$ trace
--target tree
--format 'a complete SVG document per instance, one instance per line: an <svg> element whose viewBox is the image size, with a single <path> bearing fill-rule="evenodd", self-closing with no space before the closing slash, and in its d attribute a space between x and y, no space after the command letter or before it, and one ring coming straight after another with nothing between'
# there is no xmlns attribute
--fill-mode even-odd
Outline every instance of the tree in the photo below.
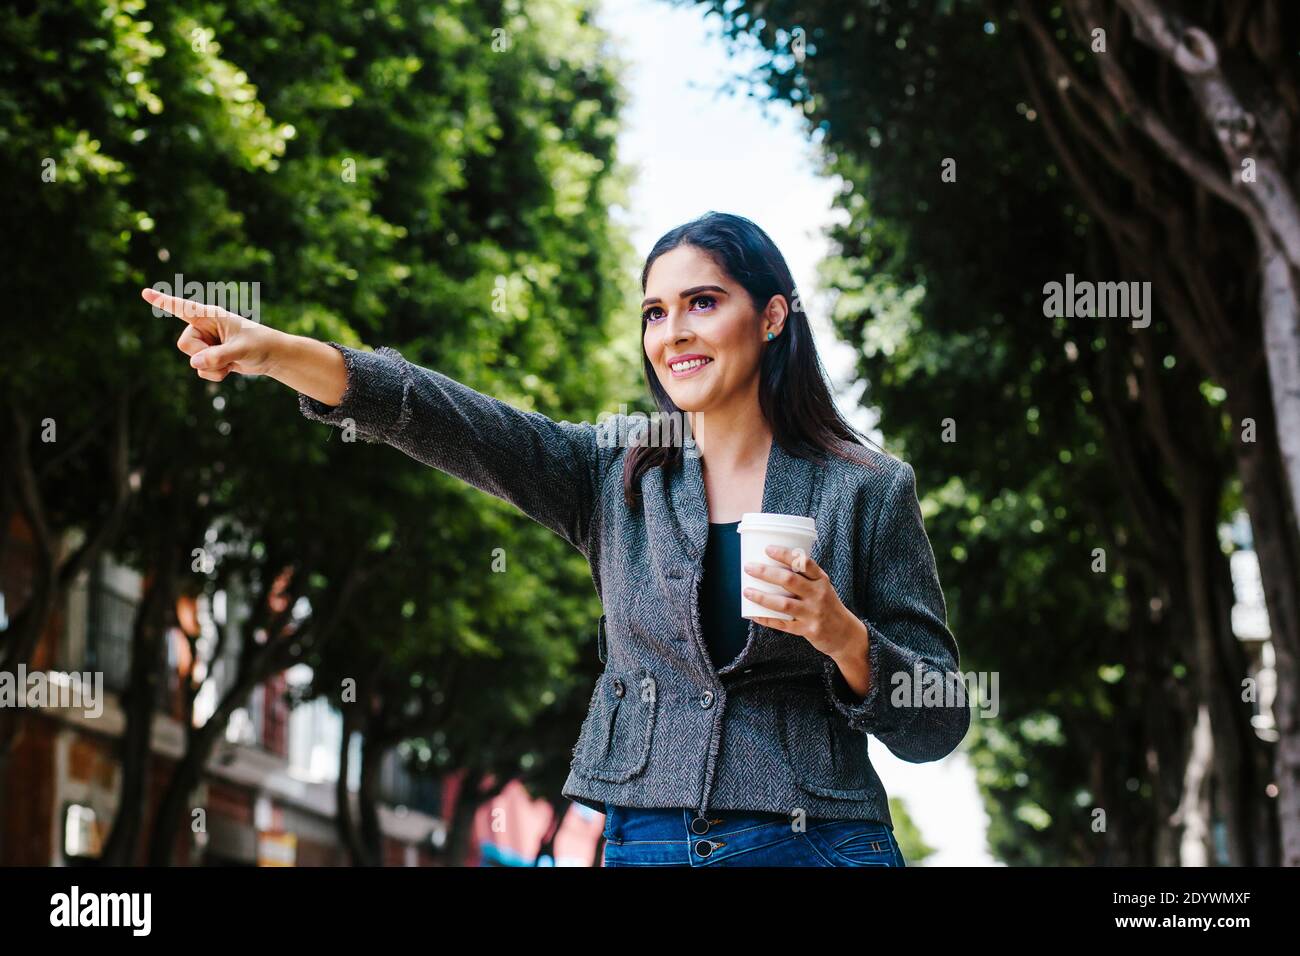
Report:
<svg viewBox="0 0 1300 956"><path fill-rule="evenodd" d="M727 18L732 34L753 34L772 55L758 73L772 95L803 108L828 155L828 171L844 175L847 223L833 232L841 253L827 274L839 292L835 319L844 336L863 347L860 367L886 428L917 468L934 539L951 543L940 565L964 659L986 664L1020 692L992 726L976 722L985 791L1004 809L992 835L1005 854L1113 862L1169 860L1189 823L1211 812L1204 773L1192 774L1200 703L1211 710L1214 772L1234 863L1267 862L1274 845L1265 751L1239 693L1247 666L1228 620L1231 585L1217 539L1232 433L1217 406L1224 399L1198 376L1161 295L1142 330L1099 318L1047 316L1041 290L1070 271L1141 280L1146 259L1114 250L1032 124L1042 114L1025 101L1024 77L1007 70L1010 41L975 5L953 3L922 9L863 4L768 3L736 7ZM963 94L972 75L981 77L979 97ZM1050 652L1033 639L1051 634ZM1208 828L1197 838L1208 853Z"/></svg>
<svg viewBox="0 0 1300 956"><path fill-rule="evenodd" d="M1052 9L1052 19L1069 23L1077 38L1077 47L1064 30L1050 31L1031 4L1017 3L1022 66L1047 76L1057 95L1051 104L1040 85L1034 93L1053 147L1120 258L1143 262L1165 300L1173 330L1199 367L1225 390L1234 427L1243 432L1233 447L1257 543L1277 662L1278 692L1274 707L1280 736L1274 753L1282 863L1300 865L1300 541L1296 520L1300 507L1300 334L1300 210L1296 198L1296 127L1300 106L1295 65L1284 56L1282 40L1300 26L1294 8L1273 2L1222 9L1207 3L1176 13L1169 5L1148 0L1127 0L1111 5L1080 0Z"/></svg>
<svg viewBox="0 0 1300 956"><path fill-rule="evenodd" d="M177 597L249 596L252 620L217 620L217 648L189 633L193 661L211 666L225 646L238 645L235 671L219 680L201 666L184 676L180 707L188 738L150 835L152 861L168 863L196 785L229 716L256 685L300 660L317 660L362 608L401 593L423 610L468 606L479 585L393 566L395 530L419 527L408 510L418 503L442 508L436 542L446 554L478 552L490 526L516 560L514 586L527 591L551 580L565 612L522 630L478 609L454 621L479 635L478 655L519 632L552 678L531 691L542 704L573 688L553 673L580 616L595 620L595 593L559 557L565 545L483 517L485 497L390 450L361 447L297 416L293 398L253 379L199 384L174 346L179 324L141 309L137 289L174 275L259 286L269 322L284 330L352 344L386 344L497 396L556 415L596 414L620 358L603 347L628 290L627 244L603 214L624 186L613 155L617 98L600 40L581 3L557 0L531 6L386 2L363 9L298 2L118 4L104 17L102 5L70 1L0 13L4 176L17 200L6 210L28 226L0 283L23 312L4 326L6 416L33 423L52 413L69 445L46 446L32 427L20 432L27 458L4 456L5 515L31 478L49 507L49 541L67 527L136 564L152 583L138 621L122 751L125 769L110 859L133 863L148 761L157 661ZM219 682L219 704L205 722L194 714L197 693L206 681ZM54 302L58 338L28 333ZM46 582L69 578L91 555L60 568L45 560ZM23 620L34 619L57 593L49 582ZM58 179L38 186L46 156L54 157ZM511 678L499 665L478 675L485 682Z"/></svg>

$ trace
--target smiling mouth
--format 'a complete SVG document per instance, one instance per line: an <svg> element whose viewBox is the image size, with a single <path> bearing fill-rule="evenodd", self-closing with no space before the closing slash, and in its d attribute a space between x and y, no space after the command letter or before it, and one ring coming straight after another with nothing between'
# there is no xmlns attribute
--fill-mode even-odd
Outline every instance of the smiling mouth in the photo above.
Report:
<svg viewBox="0 0 1300 956"><path fill-rule="evenodd" d="M713 360L709 358L698 358L683 362L671 363L669 366L672 373L675 378L687 377L696 373L707 365L712 363Z"/></svg>

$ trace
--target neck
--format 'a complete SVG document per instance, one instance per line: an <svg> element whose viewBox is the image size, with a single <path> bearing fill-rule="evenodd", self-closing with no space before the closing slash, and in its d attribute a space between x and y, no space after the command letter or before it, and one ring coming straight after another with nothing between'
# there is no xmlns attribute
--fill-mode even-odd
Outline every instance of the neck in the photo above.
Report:
<svg viewBox="0 0 1300 956"><path fill-rule="evenodd" d="M753 387L743 399L730 404L689 413L691 429L703 466L725 473L761 466L766 462L773 439L773 433L760 408L757 397L757 379Z"/></svg>

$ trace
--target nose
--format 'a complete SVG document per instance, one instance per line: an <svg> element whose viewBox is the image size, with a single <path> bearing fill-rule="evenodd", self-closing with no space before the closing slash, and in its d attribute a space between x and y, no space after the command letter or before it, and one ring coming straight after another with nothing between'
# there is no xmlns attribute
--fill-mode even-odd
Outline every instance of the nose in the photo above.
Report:
<svg viewBox="0 0 1300 956"><path fill-rule="evenodd" d="M665 333L669 342L676 344L689 340L694 335L690 325L691 316L688 310L677 310L670 313L664 320L665 328Z"/></svg>

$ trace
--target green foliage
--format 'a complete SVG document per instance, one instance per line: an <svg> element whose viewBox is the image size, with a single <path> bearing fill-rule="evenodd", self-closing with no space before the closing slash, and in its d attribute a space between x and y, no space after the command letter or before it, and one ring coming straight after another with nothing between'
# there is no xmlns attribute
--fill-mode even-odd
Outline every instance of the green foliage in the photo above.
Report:
<svg viewBox="0 0 1300 956"><path fill-rule="evenodd" d="M290 658L311 661L322 680L314 690L337 701L341 677L363 678L425 735L438 734L452 760L429 761L444 770L471 758L506 774L519 769L521 744L546 742L528 765L558 775L578 728L569 698L586 701L596 657L589 643L599 607L584 560L504 504L388 449L342 441L338 432L299 417L294 397L271 383L232 376L219 386L198 381L174 345L181 323L151 316L137 289L182 274L187 280L259 283L264 322L283 330L353 344L384 345L508 401L561 418L592 420L610 406L610 380L636 375L625 354L605 348L627 303L630 246L605 215L627 182L613 155L621 95L584 0L356 3L55 0L0 10L0 183L7 201L6 266L0 280L11 314L0 327L6 359L0 394L6 406L57 419L61 434L90 436L82 452L49 471L60 528L91 520L101 509L109 395L131 394L130 455L141 488L115 550L149 572L161 561L149 531L166 514L181 522L180 589L213 592L237 579L263 599L290 565L289 594L311 609ZM211 577L190 571L189 545L220 555ZM569 722L553 739L528 730L543 718ZM435 706L439 689L457 689L454 713ZM491 549L508 554L508 572L490 572ZM362 587L342 598L358 567L367 570Z"/></svg>
<svg viewBox="0 0 1300 956"><path fill-rule="evenodd" d="M907 866L921 866L935 852L934 848L925 842L920 831L907 811L905 803L899 798L889 797L890 813L894 823L894 833Z"/></svg>
<svg viewBox="0 0 1300 956"><path fill-rule="evenodd" d="M1114 320L1052 320L1042 315L1042 285L1089 269L1091 223L1063 178L1041 130L1030 121L1012 42L977 3L901 4L872 0L817 3L775 1L761 4L705 3L723 16L730 34L757 36L769 55L759 73L771 96L802 107L826 154L826 171L846 180L838 201L844 215L831 234L837 248L821 277L836 293L832 322L859 350L858 371L868 384L863 400L880 409L886 447L914 465L964 671L998 672L1001 698L998 717L976 717L968 745L993 822L989 835L995 854L1016 863L1098 862L1104 852L1079 804L1080 769L1104 767L1114 790L1087 799L1108 802L1112 825L1143 818L1147 756L1136 728L1117 729L1118 717L1139 714L1143 697L1182 682L1172 675L1181 651L1168 646L1142 652L1132 618L1149 612L1134 600L1125 544L1136 537L1094 400L1096 357L1129 331ZM790 51L796 27L808 41L802 63ZM1106 574L1091 571L1094 547L1109 555ZM956 183L940 176L946 159L956 160ZM1150 334L1168 335L1158 321Z"/></svg>

